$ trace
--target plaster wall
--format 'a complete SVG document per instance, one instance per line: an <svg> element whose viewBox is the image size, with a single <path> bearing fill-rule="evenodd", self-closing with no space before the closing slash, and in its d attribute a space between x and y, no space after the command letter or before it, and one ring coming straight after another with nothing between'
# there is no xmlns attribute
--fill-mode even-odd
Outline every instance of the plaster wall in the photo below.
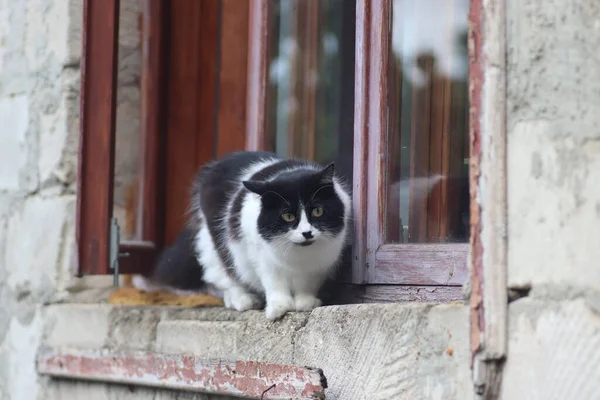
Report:
<svg viewBox="0 0 600 400"><path fill-rule="evenodd" d="M507 0L508 154L509 288L530 289L529 295L509 304L509 350L504 372L502 398L509 399L600 399L600 218L600 55L600 3L594 0L572 2L557 0Z"/></svg>

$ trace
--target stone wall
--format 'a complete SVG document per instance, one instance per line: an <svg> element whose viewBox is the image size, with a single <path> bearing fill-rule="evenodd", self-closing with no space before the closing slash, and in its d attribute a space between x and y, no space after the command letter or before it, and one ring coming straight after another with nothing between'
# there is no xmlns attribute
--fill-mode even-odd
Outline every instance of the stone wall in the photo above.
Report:
<svg viewBox="0 0 600 400"><path fill-rule="evenodd" d="M74 1L54 1L32 0L22 1L0 0L0 398L15 400L36 398L36 375L34 358L41 333L41 304L51 301L66 288L70 279L69 267L73 251L79 79L80 29L80 7L74 7Z"/></svg>
<svg viewBox="0 0 600 400"><path fill-rule="evenodd" d="M509 304L509 351L504 375L503 398L508 399L585 399L600 398L600 219L600 24L600 3L595 0L571 2L559 0L509 0L507 4L508 68L508 190L509 235L509 286L530 294Z"/></svg>
<svg viewBox="0 0 600 400"><path fill-rule="evenodd" d="M79 81L80 77L82 0L0 0L0 399L19 399L28 400L36 398L36 376L34 358L40 338L42 305L63 297L69 287L76 283L71 273L74 245L76 170L79 124ZM124 196L122 187L131 184L136 172L139 111L139 35L138 30L139 0L123 0L121 17L117 138L118 142L116 199Z"/></svg>

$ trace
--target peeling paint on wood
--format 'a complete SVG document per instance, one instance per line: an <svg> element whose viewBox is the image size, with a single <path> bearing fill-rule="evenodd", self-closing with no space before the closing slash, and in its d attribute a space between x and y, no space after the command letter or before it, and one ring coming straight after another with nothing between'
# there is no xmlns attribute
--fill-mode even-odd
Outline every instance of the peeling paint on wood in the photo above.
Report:
<svg viewBox="0 0 600 400"><path fill-rule="evenodd" d="M483 295L483 277L480 215L481 211L480 200L478 195L481 153L481 128L480 124L483 71L481 56L482 48L482 32L481 20L482 0L472 0L469 18L469 36L468 40L469 54L469 90L470 112L470 219L470 252L469 261L471 269L471 292L470 305L471 309L470 324L471 347L472 357L481 349L481 335L484 330L484 321L482 301Z"/></svg>
<svg viewBox="0 0 600 400"><path fill-rule="evenodd" d="M471 231L471 251L470 258L472 275L471 316L471 349L474 355L483 350L487 359L499 359L504 357L506 352L507 272L507 242L506 238L507 224L506 165L506 82L505 49L505 3L486 0L471 0L469 41L470 61L470 118L471 122L470 141L471 154L470 161Z"/></svg>
<svg viewBox="0 0 600 400"><path fill-rule="evenodd" d="M390 244L383 245L378 248L375 258L377 262L377 267L373 273L374 277L370 283L375 284L431 285L451 285L460 286L468 280L467 256L468 252L468 244L459 244L455 243L449 244L404 244L400 245Z"/></svg>
<svg viewBox="0 0 600 400"><path fill-rule="evenodd" d="M308 400L309 399L325 399L324 389L328 386L322 370L315 368L266 363L255 361L233 361L202 359L191 355L176 355L142 352L85 351L81 350L58 351L50 348L42 348L38 354L37 370L40 374L55 377L155 387L195 392L241 396L251 398Z"/></svg>
<svg viewBox="0 0 600 400"><path fill-rule="evenodd" d="M503 361L506 356L508 299L507 290L507 233L506 152L506 1L472 0L469 18L469 32L470 80L469 84L470 106L470 186L471 222L470 265L471 269L470 330L473 373L476 392L484 398L495 398L499 390Z"/></svg>

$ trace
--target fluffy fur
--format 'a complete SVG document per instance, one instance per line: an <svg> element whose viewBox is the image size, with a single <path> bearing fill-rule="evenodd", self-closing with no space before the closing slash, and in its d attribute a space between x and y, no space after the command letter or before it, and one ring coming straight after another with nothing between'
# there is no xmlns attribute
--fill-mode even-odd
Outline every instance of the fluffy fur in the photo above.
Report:
<svg viewBox="0 0 600 400"><path fill-rule="evenodd" d="M266 300L265 316L270 319L281 318L287 311L310 311L322 303L317 297L318 291L341 257L347 241L351 208L349 194L336 175L333 163L325 167L309 161L281 158L272 153L260 152L237 152L203 166L194 182L189 225L181 234L175 244L164 252L151 279L143 281L138 278L136 286L148 289L152 286L168 286L172 288L206 290L222 294L226 306L241 311L262 308Z"/></svg>

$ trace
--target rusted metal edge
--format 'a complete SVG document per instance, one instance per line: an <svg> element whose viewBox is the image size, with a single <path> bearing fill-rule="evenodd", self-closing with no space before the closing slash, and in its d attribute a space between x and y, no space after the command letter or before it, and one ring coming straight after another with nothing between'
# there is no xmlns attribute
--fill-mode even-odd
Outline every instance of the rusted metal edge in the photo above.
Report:
<svg viewBox="0 0 600 400"><path fill-rule="evenodd" d="M325 399L326 379L321 369L251 361L232 361L199 358L192 355L167 354L147 352L118 352L105 349L101 350L59 350L48 347L43 347L38 351L37 368L39 374L53 377L145 386L193 392L240 396L250 398L307 400Z"/></svg>

